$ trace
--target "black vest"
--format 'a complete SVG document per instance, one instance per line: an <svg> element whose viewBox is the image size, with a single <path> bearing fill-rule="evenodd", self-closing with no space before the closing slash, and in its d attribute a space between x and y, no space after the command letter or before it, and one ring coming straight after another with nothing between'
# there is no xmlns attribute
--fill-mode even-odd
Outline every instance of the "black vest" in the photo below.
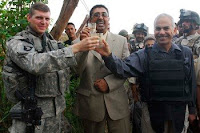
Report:
<svg viewBox="0 0 200 133"><path fill-rule="evenodd" d="M191 101L192 96L191 95L191 89L189 88L189 84L187 78L187 76L185 72L186 70L184 66L183 48L180 44L180 48L182 49L182 52L176 51L175 52L174 56L173 56L166 58L158 55L160 54L158 53L151 48L145 48L146 59L147 59L145 63L145 68L147 68L144 74L139 79L141 90L141 95L142 101L149 102L161 102L180 101L184 102L189 101Z"/></svg>

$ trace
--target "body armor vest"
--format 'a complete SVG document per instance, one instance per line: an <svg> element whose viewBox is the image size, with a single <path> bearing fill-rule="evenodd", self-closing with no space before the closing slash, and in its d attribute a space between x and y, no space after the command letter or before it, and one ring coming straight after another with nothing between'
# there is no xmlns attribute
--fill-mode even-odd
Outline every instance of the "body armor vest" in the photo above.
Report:
<svg viewBox="0 0 200 133"><path fill-rule="evenodd" d="M183 51L181 52L175 52L175 55L168 58L159 56L154 50L150 48L146 48L145 50L147 55L146 67L147 69L143 76L139 78L141 85L141 90L142 100L147 102L162 101L190 101L191 99L191 93L189 87L189 85L185 71L184 64L184 60Z"/></svg>
<svg viewBox="0 0 200 133"><path fill-rule="evenodd" d="M57 71L55 72L47 73L40 75L36 76L36 81L35 95L39 97L55 97L59 95L63 95L69 84L69 78L70 68L65 68L67 69ZM5 82L5 86L6 90L10 93L6 93L10 96L8 96L11 101L15 102L19 101L14 97L15 90L18 90L24 94L26 94L27 88L28 88L27 73L16 65L10 58L7 58L5 62L3 74L4 75L3 77ZM44 37L43 36L41 40L26 30L19 33L15 36L12 38L14 39L23 41L32 44L37 52L39 53L43 53L63 48L65 47L61 44L57 43L50 34L46 33Z"/></svg>

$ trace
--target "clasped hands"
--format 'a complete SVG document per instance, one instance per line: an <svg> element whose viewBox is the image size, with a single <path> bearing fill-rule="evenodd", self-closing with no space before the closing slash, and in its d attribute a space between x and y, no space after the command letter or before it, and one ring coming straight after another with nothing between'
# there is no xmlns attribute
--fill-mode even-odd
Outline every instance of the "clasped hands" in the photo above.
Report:
<svg viewBox="0 0 200 133"><path fill-rule="evenodd" d="M108 93L109 92L109 88L107 83L105 79L99 79L95 81L94 84L94 88L98 91L102 92L103 93Z"/></svg>

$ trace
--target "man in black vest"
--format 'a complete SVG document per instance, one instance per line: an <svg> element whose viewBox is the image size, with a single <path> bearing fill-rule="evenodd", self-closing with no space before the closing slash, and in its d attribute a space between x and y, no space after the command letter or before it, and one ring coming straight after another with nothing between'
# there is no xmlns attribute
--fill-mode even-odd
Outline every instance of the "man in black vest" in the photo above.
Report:
<svg viewBox="0 0 200 133"><path fill-rule="evenodd" d="M150 117L150 122L148 128L146 132L151 133L151 132L162 133L166 132L179 133L188 131L184 127L184 122L186 122L188 118L186 111L188 105L190 107L189 113L194 115L195 111L196 87L195 75L194 70L193 58L191 50L187 47L181 45L177 45L172 43L173 34L175 29L175 24L173 19L170 15L166 14L161 14L154 20L154 33L156 38L156 42L152 48L146 48L138 51L132 54L123 61L117 58L110 50L107 43L104 40L104 47L96 49L103 57L106 66L116 75L122 78L133 77L138 77L141 89L141 98L144 106L146 107ZM144 119L148 121L148 118ZM148 116L146 114L144 117Z"/></svg>

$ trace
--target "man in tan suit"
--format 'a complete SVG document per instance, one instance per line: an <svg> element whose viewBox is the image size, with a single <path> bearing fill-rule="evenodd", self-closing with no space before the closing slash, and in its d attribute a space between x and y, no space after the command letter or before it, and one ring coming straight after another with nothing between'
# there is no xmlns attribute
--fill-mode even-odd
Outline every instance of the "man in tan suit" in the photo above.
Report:
<svg viewBox="0 0 200 133"><path fill-rule="evenodd" d="M92 50L90 51L81 53L76 55L77 63L77 69L81 79L80 84L77 90L77 98L75 108L75 113L83 120L84 132L87 133L104 133L106 122L108 127L108 131L114 133L130 133L130 128L128 102L127 94L123 85L125 81L125 79L118 78L107 69L102 58L100 54ZM96 23L96 27L97 33L103 33L103 38L109 45L113 53L120 58L124 58L128 56L129 52L126 38L120 36L112 33L108 31L109 23L109 13L107 8L103 5L96 5L91 9L90 14L90 23ZM89 29L87 26L81 33L80 39L86 38L90 36Z"/></svg>

